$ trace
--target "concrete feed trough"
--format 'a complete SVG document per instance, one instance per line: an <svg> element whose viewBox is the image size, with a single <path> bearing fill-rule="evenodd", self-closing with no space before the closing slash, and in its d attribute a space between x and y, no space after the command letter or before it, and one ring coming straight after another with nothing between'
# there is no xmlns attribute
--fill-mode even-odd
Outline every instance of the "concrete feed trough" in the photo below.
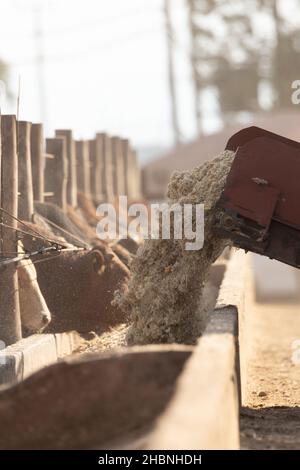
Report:
<svg viewBox="0 0 300 470"><path fill-rule="evenodd" d="M130 347L118 349L112 352L80 355L43 369L15 386L2 389L0 396L1 420L7 422L13 411L13 404L17 399L20 404L29 394L32 398L22 412L11 421L18 425L18 432L6 430L0 437L0 448L124 448L199 449L239 449L239 406L243 380L240 374L244 361L244 350L239 348L238 333L238 319L243 320L243 297L245 286L247 258L242 252L234 252L229 260L212 266L210 283L219 290L215 298L211 297L212 309L206 330L196 346L167 345ZM57 400L53 400L53 393L57 393ZM45 404L51 402L51 411ZM212 308L217 297L216 308Z"/></svg>

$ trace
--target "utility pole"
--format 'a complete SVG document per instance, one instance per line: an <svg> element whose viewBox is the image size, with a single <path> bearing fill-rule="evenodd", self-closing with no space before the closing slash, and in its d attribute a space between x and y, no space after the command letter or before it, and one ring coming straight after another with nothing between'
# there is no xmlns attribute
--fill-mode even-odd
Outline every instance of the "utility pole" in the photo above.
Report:
<svg viewBox="0 0 300 470"><path fill-rule="evenodd" d="M278 70L274 69L274 64L280 62L281 56L281 52L280 48L281 44L281 24L280 17L278 9L278 4L277 0L271 0L271 4L270 4L274 25L275 42L275 46L273 54L273 61L271 74L271 78L272 84L275 94L277 94L276 100L274 101L275 107L280 108L282 95L283 97L286 85L285 80L282 79L279 73L278 75Z"/></svg>
<svg viewBox="0 0 300 470"><path fill-rule="evenodd" d="M171 110L171 117L174 140L176 144L180 144L180 133L178 117L178 111L177 102L175 81L174 70L174 53L173 34L173 30L171 18L171 0L165 0L164 4L165 24L166 28L167 52L168 58L168 77L170 98Z"/></svg>
<svg viewBox="0 0 300 470"><path fill-rule="evenodd" d="M189 26L191 38L191 56L190 54L192 74L194 85L194 94L195 116L197 130L199 135L203 134L202 123L201 94L202 90L202 82L201 77L198 70L198 66L201 59L201 55L198 42L200 33L196 23L196 16L200 13L202 5L201 6L202 1L196 0L187 0L188 6Z"/></svg>
<svg viewBox="0 0 300 470"><path fill-rule="evenodd" d="M45 65L44 42L44 35L42 17L43 12L43 8L39 2L36 2L34 6L33 12L34 16L34 35L36 50L36 62L37 82L39 94L40 119L45 125L47 121L47 105L46 101L45 78Z"/></svg>

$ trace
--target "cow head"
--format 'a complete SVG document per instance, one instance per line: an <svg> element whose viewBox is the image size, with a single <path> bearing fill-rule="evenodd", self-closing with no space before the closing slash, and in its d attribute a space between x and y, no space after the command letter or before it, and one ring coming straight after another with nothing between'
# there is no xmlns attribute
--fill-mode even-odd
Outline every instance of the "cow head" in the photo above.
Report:
<svg viewBox="0 0 300 470"><path fill-rule="evenodd" d="M50 326L50 331L63 331L74 329L81 331L99 330L124 321L124 315L117 306L112 305L115 289L125 289L129 278L129 270L119 259L107 245L103 243L93 249L74 252L62 252L59 256L37 264L38 280L44 296L51 311L52 319Z"/></svg>
<svg viewBox="0 0 300 470"><path fill-rule="evenodd" d="M51 318L50 312L41 291L37 281L37 274L34 265L30 259L24 259L19 261L18 268L19 294L20 309L22 326L26 330L31 333L41 332L50 323Z"/></svg>

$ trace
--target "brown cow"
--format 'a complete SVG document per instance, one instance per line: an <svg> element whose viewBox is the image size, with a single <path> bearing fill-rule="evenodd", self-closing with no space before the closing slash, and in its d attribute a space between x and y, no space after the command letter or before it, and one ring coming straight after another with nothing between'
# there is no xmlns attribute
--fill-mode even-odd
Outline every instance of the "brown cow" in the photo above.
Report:
<svg viewBox="0 0 300 470"><path fill-rule="evenodd" d="M85 193L79 192L77 194L78 206L78 210L83 216L89 225L96 227L96 226L100 219L101 218L96 215L96 208L90 196L86 195Z"/></svg>
<svg viewBox="0 0 300 470"><path fill-rule="evenodd" d="M80 244L83 246L88 243L88 239L80 228L75 224L71 221L67 214L63 212L61 208L56 205L52 203L42 203L35 201L35 209L38 214L43 217L50 226L52 231L57 235L63 236L68 242L75 244ZM80 243L79 240L83 241Z"/></svg>
<svg viewBox="0 0 300 470"><path fill-rule="evenodd" d="M98 244L99 240L97 236L95 228L92 228L83 217L82 215L77 213L75 209L74 209L69 205L68 204L67 210L67 214L70 221L80 230L84 237L84 240L91 244L92 246L96 246Z"/></svg>
<svg viewBox="0 0 300 470"><path fill-rule="evenodd" d="M94 249L75 252L63 252L58 256L41 263L36 264L39 285L51 312L52 320L48 330L52 332L57 332L75 329L80 332L95 330L99 330L125 321L124 315L117 306L111 304L116 289L125 289L129 278L129 270L108 247L100 246Z"/></svg>
<svg viewBox="0 0 300 470"><path fill-rule="evenodd" d="M42 332L49 323L51 319L50 311L42 294L37 279L37 274L34 265L30 259L23 259L18 262L18 268L19 296L21 320L23 333L33 333Z"/></svg>
<svg viewBox="0 0 300 470"><path fill-rule="evenodd" d="M74 329L82 332L101 329L124 321L124 314L115 306L111 305L115 290L126 288L129 277L129 270L120 260L106 243L99 241L98 247L81 251L67 251L45 254L34 258L38 261L35 265L39 285L42 293L50 310L52 319L47 331L58 332ZM30 251L50 246L48 242L28 236L24 236L23 243L26 249ZM47 236L59 244L62 240L32 224L27 223L27 226L34 230L38 230L43 236Z"/></svg>
<svg viewBox="0 0 300 470"><path fill-rule="evenodd" d="M118 243L115 243L111 245L111 248L113 251L125 265L129 268L132 260L132 255L128 250Z"/></svg>

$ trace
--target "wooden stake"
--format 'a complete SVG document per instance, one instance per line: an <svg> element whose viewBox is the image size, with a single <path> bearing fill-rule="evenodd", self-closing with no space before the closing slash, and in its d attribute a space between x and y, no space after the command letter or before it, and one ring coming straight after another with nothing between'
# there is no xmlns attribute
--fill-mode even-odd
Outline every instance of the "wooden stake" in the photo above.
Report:
<svg viewBox="0 0 300 470"><path fill-rule="evenodd" d="M133 197L136 199L140 199L142 197L141 178L141 171L136 151L135 150L131 148L132 159L132 163L131 164L133 168L134 180L134 193Z"/></svg>
<svg viewBox="0 0 300 470"><path fill-rule="evenodd" d="M43 143L43 127L41 123L36 123L31 125L31 157L32 173L33 191L33 195L35 201L44 202L44 173L45 165Z"/></svg>
<svg viewBox="0 0 300 470"><path fill-rule="evenodd" d="M123 156L121 143L121 139L115 136L111 138L112 144L112 157L113 165L114 173L113 171L114 195L125 195L125 186L124 165Z"/></svg>
<svg viewBox="0 0 300 470"><path fill-rule="evenodd" d="M89 142L81 140L75 142L76 155L77 169L77 189L85 194L90 195L91 191L90 184L90 172L89 149Z"/></svg>
<svg viewBox="0 0 300 470"><path fill-rule="evenodd" d="M68 170L68 163L66 147L66 139L63 137L58 137L56 138L50 138L46 139L46 152L54 157L53 159L49 158L46 159L45 186L46 193L53 193L52 202L58 205L62 210L67 211L67 192Z"/></svg>
<svg viewBox="0 0 300 470"><path fill-rule="evenodd" d="M77 178L75 148L73 137L72 130L56 130L55 134L57 138L58 137L66 137L66 148L68 164L68 171L67 192L67 200L68 204L75 208L77 205Z"/></svg>
<svg viewBox="0 0 300 470"><path fill-rule="evenodd" d="M98 143L101 161L101 173L100 175L101 179L102 191L103 199L107 202L112 202L114 198L113 172L112 157L112 152L111 139L107 134L103 133L97 133L96 138Z"/></svg>
<svg viewBox="0 0 300 470"><path fill-rule="evenodd" d="M32 221L33 214L34 210L33 205L33 190L32 177L31 156L30 141L31 123L24 121L17 122L18 134L18 185L20 196L18 202L18 210L19 218L28 221Z"/></svg>
<svg viewBox="0 0 300 470"><path fill-rule="evenodd" d="M130 148L130 144L128 139L122 139L121 141L124 165L125 187L125 193L128 197L130 200L132 197L132 192L134 184L134 177L132 169L132 162Z"/></svg>
<svg viewBox="0 0 300 470"><path fill-rule="evenodd" d="M6 115L1 117L1 148L2 152L1 179L1 207L10 214L16 218L18 214L18 171L17 148L16 123L16 117L11 115ZM7 265L4 269L0 263L0 340L4 342L6 346L20 340L22 336L19 300L17 268L16 264ZM15 231L2 226L1 229L1 249L0 262L6 253L17 253L17 237ZM1 211L1 222L17 229L17 221L5 213Z"/></svg>
<svg viewBox="0 0 300 470"><path fill-rule="evenodd" d="M103 197L102 176L103 168L101 160L101 149L99 145L99 139L89 140L90 169L90 179L91 191L92 197L96 205L103 201Z"/></svg>

